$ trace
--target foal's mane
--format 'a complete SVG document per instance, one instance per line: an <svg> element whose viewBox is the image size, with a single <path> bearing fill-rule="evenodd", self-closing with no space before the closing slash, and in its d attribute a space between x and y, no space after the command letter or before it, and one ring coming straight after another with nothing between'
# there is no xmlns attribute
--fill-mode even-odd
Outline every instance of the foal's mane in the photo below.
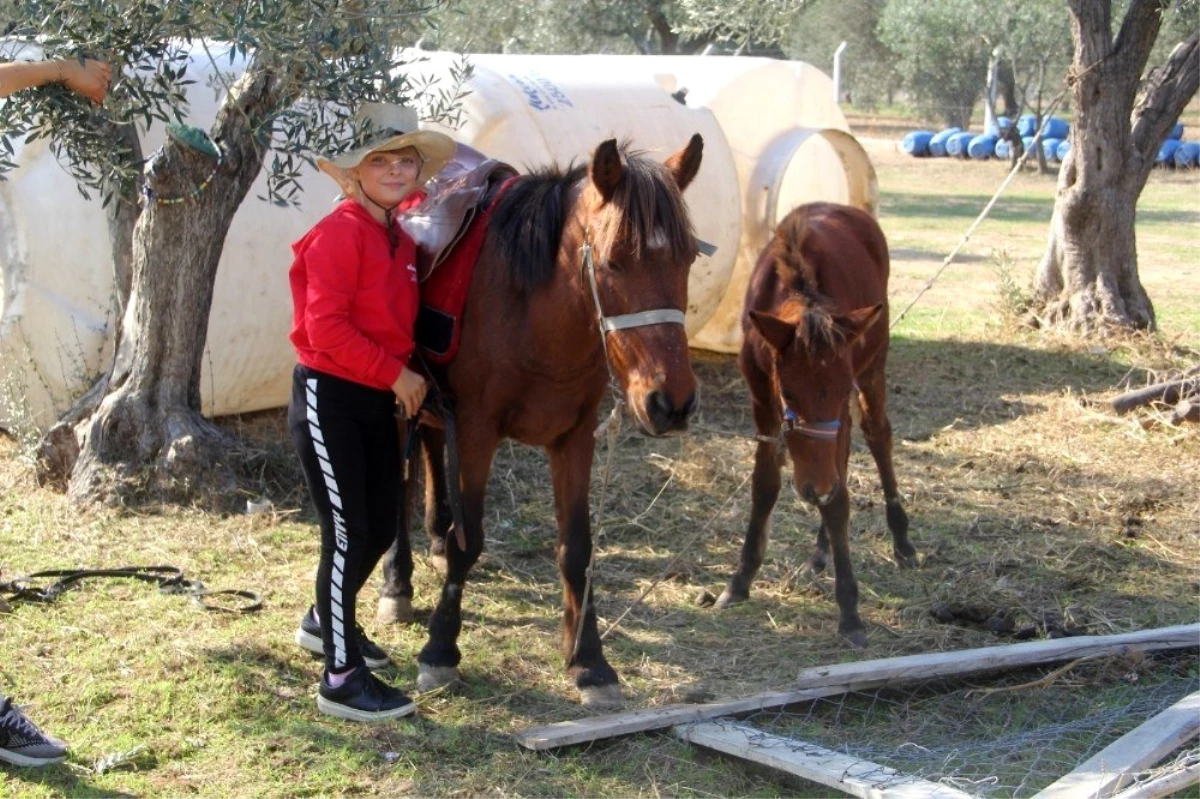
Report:
<svg viewBox="0 0 1200 799"><path fill-rule="evenodd" d="M835 321L830 312L828 299L818 291L815 271L809 259L805 257L806 245L812 246L807 240L812 231L803 215L791 213L780 223L770 244L770 256L779 279L789 292L789 296L781 305L780 316L797 325L797 337L811 353L838 348L845 343L846 333Z"/></svg>
<svg viewBox="0 0 1200 799"><path fill-rule="evenodd" d="M492 214L489 229L501 258L508 264L514 287L524 296L550 280L554 273L560 242L567 219L576 209L579 193L574 191L576 184L587 179L587 167L571 164L566 169L551 165L516 179L504 193ZM681 193L664 165L623 143L620 147L625 171L613 194L590 224L591 241L598 264L607 261L615 245L622 240L635 254L643 253L656 232L666 236L666 245L673 260L690 264L696 254L695 238Z"/></svg>

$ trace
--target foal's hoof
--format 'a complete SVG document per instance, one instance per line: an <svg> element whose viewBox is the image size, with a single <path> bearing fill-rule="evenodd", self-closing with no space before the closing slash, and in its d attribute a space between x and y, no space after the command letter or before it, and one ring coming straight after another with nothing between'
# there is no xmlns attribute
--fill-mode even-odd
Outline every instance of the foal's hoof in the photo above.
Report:
<svg viewBox="0 0 1200 799"><path fill-rule="evenodd" d="M915 548L908 552L904 552L900 550L894 549L893 556L895 562L901 569L912 568L918 567L918 558Z"/></svg>
<svg viewBox="0 0 1200 799"><path fill-rule="evenodd" d="M456 667L448 666L431 666L420 662L417 683L418 692L425 693L458 682L460 678Z"/></svg>
<svg viewBox="0 0 1200 799"><path fill-rule="evenodd" d="M717 609L724 609L738 603L746 601L749 599L748 595L739 595L726 588L717 599L714 606Z"/></svg>
<svg viewBox="0 0 1200 799"><path fill-rule="evenodd" d="M603 686L591 686L579 688L581 704L586 707L598 710L613 710L621 708L624 703L623 696L619 685L611 684Z"/></svg>
<svg viewBox="0 0 1200 799"><path fill-rule="evenodd" d="M381 624L404 623L410 623L414 621L411 599L407 597L381 597L378 604L376 618L377 623Z"/></svg>
<svg viewBox="0 0 1200 799"><path fill-rule="evenodd" d="M841 637L853 648L858 649L865 649L868 645L867 635L865 630L859 629L853 631L840 633Z"/></svg>

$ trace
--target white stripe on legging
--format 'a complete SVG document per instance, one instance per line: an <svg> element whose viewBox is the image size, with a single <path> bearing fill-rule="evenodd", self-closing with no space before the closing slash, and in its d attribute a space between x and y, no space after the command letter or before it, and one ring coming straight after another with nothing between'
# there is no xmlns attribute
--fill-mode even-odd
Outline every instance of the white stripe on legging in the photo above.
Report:
<svg viewBox="0 0 1200 799"><path fill-rule="evenodd" d="M339 668L347 664L345 640L343 600L343 589L345 558L348 542L346 537L344 520L339 512L342 506L337 484L327 450L323 444L324 437L321 431L317 411L316 378L308 378L306 384L307 417L314 446L332 507L336 550L334 555L330 589L331 607L331 619L327 620L331 625L334 647L334 667Z"/></svg>

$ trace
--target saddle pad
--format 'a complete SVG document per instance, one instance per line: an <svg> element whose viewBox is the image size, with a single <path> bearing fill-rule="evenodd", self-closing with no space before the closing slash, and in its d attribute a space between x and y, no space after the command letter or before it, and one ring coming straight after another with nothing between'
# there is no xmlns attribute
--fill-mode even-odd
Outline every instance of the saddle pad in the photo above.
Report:
<svg viewBox="0 0 1200 799"><path fill-rule="evenodd" d="M427 360L443 365L452 361L457 354L461 331L461 323L467 295L492 211L512 179L502 185L495 198L485 211L476 215L467 223L468 227L433 271L420 286L420 306L414 332L415 342Z"/></svg>

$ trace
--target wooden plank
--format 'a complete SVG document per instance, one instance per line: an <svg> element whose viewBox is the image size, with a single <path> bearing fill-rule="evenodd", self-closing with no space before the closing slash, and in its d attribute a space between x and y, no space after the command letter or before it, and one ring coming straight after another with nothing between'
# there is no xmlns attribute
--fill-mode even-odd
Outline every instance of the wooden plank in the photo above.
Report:
<svg viewBox="0 0 1200 799"><path fill-rule="evenodd" d="M513 735L519 744L532 750L542 750L668 727L675 725L789 705L843 693L858 687L871 688L873 684L852 687L840 686L810 690L764 692L740 699L702 704L676 704L553 723L519 731Z"/></svg>
<svg viewBox="0 0 1200 799"><path fill-rule="evenodd" d="M1089 799L1093 797L1107 797L1129 782L1131 774L1156 764L1164 757L1200 732L1200 692L1191 694L1120 738L1069 773L1036 795L1035 799Z"/></svg>
<svg viewBox="0 0 1200 799"><path fill-rule="evenodd" d="M677 736L689 742L780 770L863 799L902 799L932 796L937 799L965 799L971 795L953 788L904 774L892 768L830 750L810 743L766 733L751 726L733 722L702 722L676 727L674 731Z"/></svg>
<svg viewBox="0 0 1200 799"><path fill-rule="evenodd" d="M1200 647L1200 623L1107 636L1082 636L971 649L820 666L800 670L796 687L807 689L872 680L888 684L969 674L985 671L1027 666L1094 656L1144 650Z"/></svg>
<svg viewBox="0 0 1200 799"><path fill-rule="evenodd" d="M1071 659L1085 656L1142 649L1168 649L1200 646L1200 624L1196 624L1110 636L1085 636L1063 639L824 666L803 670L794 690L762 692L746 698L703 704L678 704L542 725L519 731L513 736L521 746L539 751L612 737L665 728L673 725L785 706L836 694L917 680Z"/></svg>

